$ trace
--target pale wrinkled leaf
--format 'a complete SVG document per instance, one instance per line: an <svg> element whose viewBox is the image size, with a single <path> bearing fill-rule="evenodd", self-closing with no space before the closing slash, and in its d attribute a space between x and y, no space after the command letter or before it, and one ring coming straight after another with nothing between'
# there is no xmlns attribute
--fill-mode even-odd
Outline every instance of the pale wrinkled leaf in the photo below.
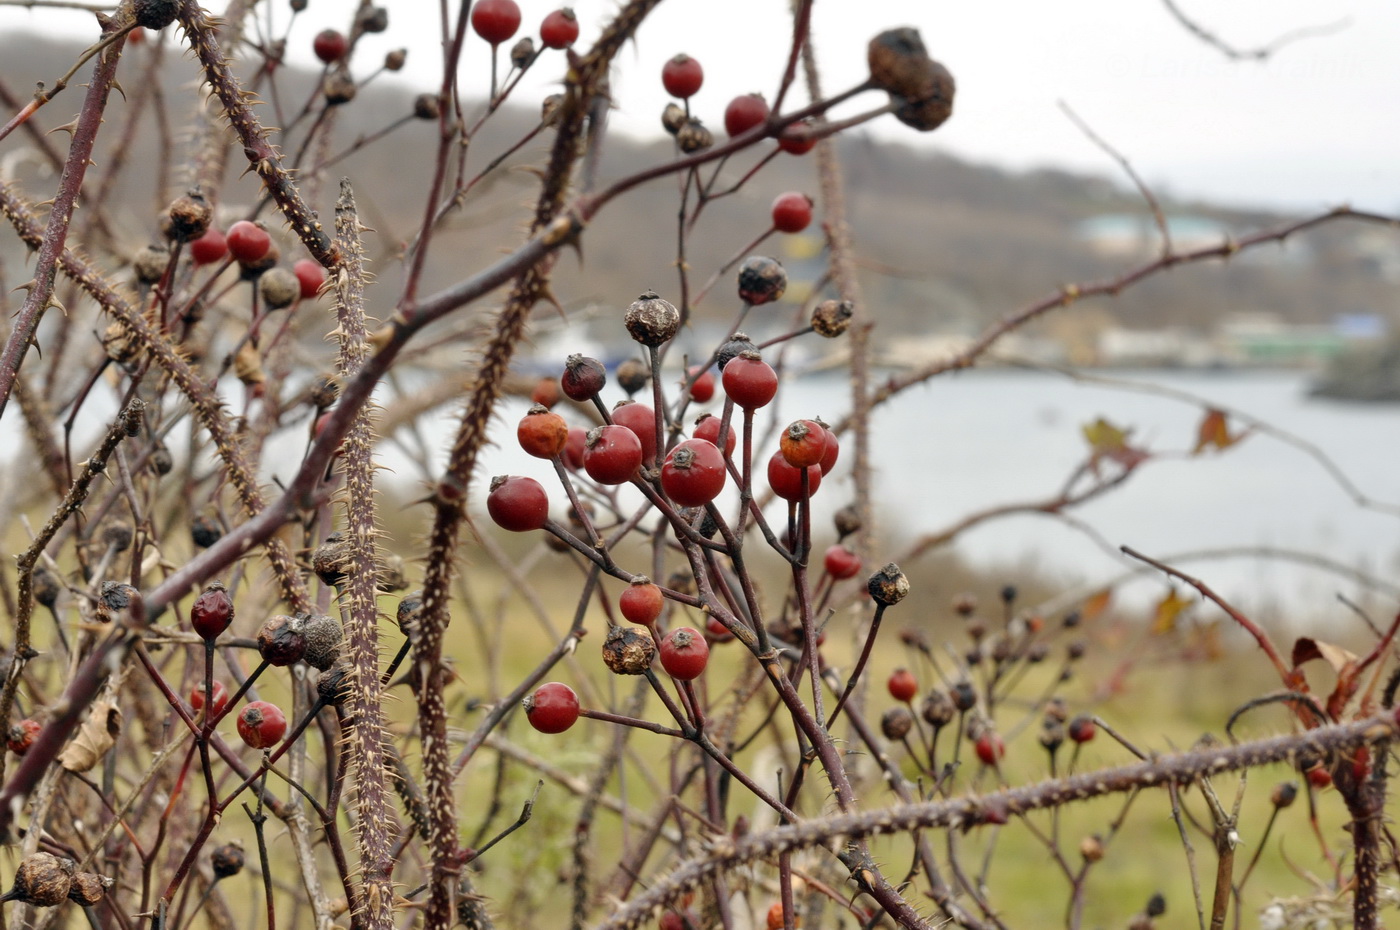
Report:
<svg viewBox="0 0 1400 930"><path fill-rule="evenodd" d="M74 772L84 772L93 768L113 746L122 728L122 713L114 703L107 701L95 701L92 706L78 733L60 754L59 760L65 769Z"/></svg>

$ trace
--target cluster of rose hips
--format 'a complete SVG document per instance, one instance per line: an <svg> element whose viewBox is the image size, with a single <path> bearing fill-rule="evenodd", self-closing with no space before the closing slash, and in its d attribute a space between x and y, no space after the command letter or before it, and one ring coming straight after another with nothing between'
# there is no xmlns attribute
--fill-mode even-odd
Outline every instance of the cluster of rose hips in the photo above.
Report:
<svg viewBox="0 0 1400 930"><path fill-rule="evenodd" d="M963 594L953 600L953 612L963 619L963 630L973 644L958 658L958 668L952 676L939 672L949 683L945 688L932 687L921 697L917 677L907 668L897 668L887 680L887 691L897 703L885 711L879 723L886 739L904 744L910 760L933 778L942 778L937 761L938 736L955 721L957 732L970 742L981 765L998 770L1008 750L994 720L1011 690L1030 667L1041 665L1051 654L1045 622L1034 614L1014 616L1011 609L1017 590L1009 585L1000 592L1005 614L1000 630L992 633L989 622L979 614L975 597ZM1076 748L1094 739L1098 729L1093 715L1081 714L1070 719L1063 699L1049 695L1043 701L1043 717L1040 741L1049 753L1053 772L1057 750L1068 739ZM1076 639L1067 643L1063 665L1053 676L1056 684L1070 680L1074 664L1085 655L1084 641ZM925 634L909 629L902 634L902 641L938 669L938 662ZM1069 612L1062 621L1061 628L1072 632L1080 623L1078 612ZM909 741L909 735L917 730L922 756Z"/></svg>
<svg viewBox="0 0 1400 930"><path fill-rule="evenodd" d="M713 146L713 136L700 120L690 113L690 99L698 93L703 85L704 71L699 61L686 53L678 53L664 64L661 77L664 88L670 95L680 100L681 104L668 106L662 116L663 126L674 136L680 149L687 154L698 153ZM739 136L766 124L772 114L768 103L761 94L751 93L735 97L726 105L722 122L729 137ZM797 123L778 133L777 142L782 151L797 155L808 153L818 142L808 123Z"/></svg>
<svg viewBox="0 0 1400 930"><path fill-rule="evenodd" d="M529 456L550 461L570 503L570 527L550 519L550 496L541 480L524 475L493 478L485 504L495 524L512 532L546 531L566 549L595 554L602 543L592 522L594 500L615 508L614 488L625 485L639 489L682 536L733 539L733 530L715 503L732 482L742 493L738 528L749 520L754 415L775 399L780 379L757 345L741 332L731 334L706 364L687 366L680 394L668 405L654 370L680 326L680 311L650 291L631 303L622 317L630 336L651 353L652 366L636 363L637 370L617 372L629 395L652 383L653 405L628 398L609 408L601 397L610 379L601 361L578 355L569 357L558 380L538 386L531 397L536 402L517 424L516 441ZM604 653L615 670L635 660L649 666L653 655L675 681L690 681L704 673L711 640L726 641L733 633L713 617L702 631L683 626L665 630L658 625L667 600L676 593L608 564L614 575L630 582L617 604L623 618L646 628L648 642L611 634ZM784 428L763 472L771 492L794 508L805 507L839 460L839 440L819 419L798 419ZM582 711L573 690L557 681L541 687L526 702L527 715L536 728L555 733L572 725ZM786 274L775 260L756 256L743 263L738 275L738 293L746 308L778 300L786 285ZM852 578L860 571L860 559L838 542L823 556L824 584ZM850 309L828 300L813 316L830 322L823 335L840 335ZM573 425L553 407L566 397L601 423L593 426ZM686 437L680 415L691 403L701 404L722 399L721 411L700 414ZM620 658L626 649L636 649L631 658ZM790 526L785 544L795 545Z"/></svg>

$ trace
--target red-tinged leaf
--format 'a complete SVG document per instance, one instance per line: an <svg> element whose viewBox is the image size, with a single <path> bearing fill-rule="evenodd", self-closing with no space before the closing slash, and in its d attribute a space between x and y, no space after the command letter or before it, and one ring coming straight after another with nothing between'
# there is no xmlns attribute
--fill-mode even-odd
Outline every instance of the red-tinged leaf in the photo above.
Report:
<svg viewBox="0 0 1400 930"><path fill-rule="evenodd" d="M1232 436L1229 430L1227 416L1224 412L1216 409L1208 409L1198 428L1197 442L1192 455L1198 455L1208 447L1213 447L1218 450L1226 449L1243 439L1247 431L1242 431Z"/></svg>
<svg viewBox="0 0 1400 930"><path fill-rule="evenodd" d="M1179 597L1174 588L1157 604L1151 630L1154 635L1164 635L1172 632L1176 629L1179 616L1193 602L1189 599Z"/></svg>

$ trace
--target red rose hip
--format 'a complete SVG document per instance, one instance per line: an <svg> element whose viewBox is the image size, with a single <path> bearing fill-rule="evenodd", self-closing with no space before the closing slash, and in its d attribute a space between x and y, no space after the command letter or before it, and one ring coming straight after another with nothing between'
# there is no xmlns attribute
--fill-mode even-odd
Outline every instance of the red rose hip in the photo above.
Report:
<svg viewBox="0 0 1400 930"><path fill-rule="evenodd" d="M515 0L478 0L471 10L471 24L476 33L493 46L501 44L514 36L521 23L521 11Z"/></svg>
<svg viewBox="0 0 1400 930"><path fill-rule="evenodd" d="M715 379L713 373L706 369L701 371L698 366L694 366L687 372L687 380L694 379L689 391L692 400L698 403L706 403L713 397L715 390Z"/></svg>
<svg viewBox="0 0 1400 930"><path fill-rule="evenodd" d="M770 486L776 495L788 501L799 501L803 498L802 479L802 470L788 464L781 451L774 453L768 462L767 475ZM820 466L814 465L806 468L807 480L807 493L809 497L817 492L821 482Z"/></svg>
<svg viewBox="0 0 1400 930"><path fill-rule="evenodd" d="M667 457L660 474L662 489L671 500L682 507L698 507L710 502L722 491L726 480L726 471L723 457L713 442L703 439L690 439L678 444Z"/></svg>
<svg viewBox="0 0 1400 930"><path fill-rule="evenodd" d="M627 482L637 473L643 462L643 445L636 433L624 426L616 425L605 425L594 429L588 434L583 455L583 466L586 473L600 484L615 485Z"/></svg>
<svg viewBox="0 0 1400 930"><path fill-rule="evenodd" d="M520 421L517 428L517 438L521 448L529 454L537 458L550 459L563 453L567 445L569 433L569 427L561 415L551 412L543 405L536 403Z"/></svg>
<svg viewBox="0 0 1400 930"><path fill-rule="evenodd" d="M980 761L984 764L990 766L996 766L1005 754L1004 742L996 733L989 730L982 733L975 742L975 751Z"/></svg>
<svg viewBox="0 0 1400 930"><path fill-rule="evenodd" d="M839 441L835 434L819 419L812 422L818 423L824 432L826 440L820 466L821 471L824 476L833 469L839 456Z"/></svg>
<svg viewBox="0 0 1400 930"><path fill-rule="evenodd" d="M210 717L216 717L223 713L229 701L229 695L225 686L220 680L214 680L212 686L212 700L209 713ZM194 686L189 695L189 702L197 715L205 706L205 684L201 682Z"/></svg>
<svg viewBox="0 0 1400 930"><path fill-rule="evenodd" d="M213 641L228 628L234 618L234 606L225 586L220 582L216 581L209 584L196 599L191 609L191 624L196 633L207 641Z"/></svg>
<svg viewBox="0 0 1400 930"><path fill-rule="evenodd" d="M285 715L276 705L262 701L254 701L245 706L237 717L237 729L245 744L254 749L267 749L281 741L286 732L287 726Z"/></svg>
<svg viewBox="0 0 1400 930"><path fill-rule="evenodd" d="M621 401L611 411L613 423L631 430L641 442L644 461L652 462L658 449L655 412L651 406L631 401Z"/></svg>
<svg viewBox="0 0 1400 930"><path fill-rule="evenodd" d="M637 576L619 598L619 608L624 618L633 623L649 626L659 618L664 605L664 597L660 587L653 583L645 576Z"/></svg>
<svg viewBox="0 0 1400 930"><path fill-rule="evenodd" d="M917 680L907 668L898 668L891 675L887 683L887 687L890 694L895 700L908 704L917 694L918 690Z"/></svg>
<svg viewBox="0 0 1400 930"><path fill-rule="evenodd" d="M837 580L845 580L856 576L860 572L862 565L860 558L848 548L838 543L828 548L824 557L824 567L827 573Z"/></svg>
<svg viewBox="0 0 1400 930"><path fill-rule="evenodd" d="M580 714L579 698L572 688L560 682L550 682L540 686L534 693L525 697L522 704L530 725L539 732L553 734L564 732L573 726Z"/></svg>
<svg viewBox="0 0 1400 930"><path fill-rule="evenodd" d="M542 22L540 29L541 42L546 47L559 50L569 47L576 41L580 31L576 15L571 8L563 8L549 13Z"/></svg>
<svg viewBox="0 0 1400 930"><path fill-rule="evenodd" d="M662 82L667 92L677 98L686 99L698 92L703 83L703 69L699 62L685 53L680 53L667 61L662 70Z"/></svg>
<svg viewBox="0 0 1400 930"><path fill-rule="evenodd" d="M9 750L19 756L24 756L32 746L43 727L38 721L26 718L11 726L8 731L6 745Z"/></svg>
<svg viewBox="0 0 1400 930"><path fill-rule="evenodd" d="M349 46L347 38L341 33L333 29L328 28L318 33L313 40L313 50L317 58L327 64L333 63L342 59L347 53Z"/></svg>
<svg viewBox="0 0 1400 930"><path fill-rule="evenodd" d="M825 450L827 432L819 423L811 420L798 420L789 425L782 433L780 439L780 451L786 462L796 468L804 468L820 464Z"/></svg>
<svg viewBox="0 0 1400 930"><path fill-rule="evenodd" d="M805 154L815 147L817 139L809 134L813 128L810 122L802 121L791 125L782 130L777 138L780 149L790 154L799 155Z"/></svg>
<svg viewBox="0 0 1400 930"><path fill-rule="evenodd" d="M806 194L799 192L789 192L781 195L774 200L771 211L773 227L781 232L790 233L802 232L811 222L813 213L813 202Z"/></svg>
<svg viewBox="0 0 1400 930"><path fill-rule="evenodd" d="M660 658L663 668L674 678L685 681L693 680L703 673L708 662L709 648L705 639L698 631L687 627L680 627L669 632L661 641L659 651Z"/></svg>
<svg viewBox="0 0 1400 930"><path fill-rule="evenodd" d="M246 220L233 223L226 236L227 248L236 260L243 263L254 263L264 258L271 247L271 238L267 231L257 224Z"/></svg>
<svg viewBox="0 0 1400 930"><path fill-rule="evenodd" d="M543 528L548 520L548 497L542 485L533 478L518 476L499 476L492 479L487 501L488 513L496 524L504 529L515 532L526 532Z"/></svg>
<svg viewBox="0 0 1400 930"><path fill-rule="evenodd" d="M228 248L224 233L211 225L201 237L190 242L189 247L192 258L195 264L201 266L220 261L228 255Z"/></svg>
<svg viewBox="0 0 1400 930"><path fill-rule="evenodd" d="M723 419L713 414L706 413L697 419L693 433L694 438L706 440L718 446L720 430L723 424ZM736 429L732 423L725 435L724 452L726 457L732 455L736 445Z"/></svg>
<svg viewBox="0 0 1400 930"><path fill-rule="evenodd" d="M777 392L778 382L776 372L755 352L745 351L730 361L723 369L721 378L726 394L741 408L751 411L765 406L772 401Z"/></svg>
<svg viewBox="0 0 1400 930"><path fill-rule="evenodd" d="M726 131L731 137L739 135L765 122L769 115L769 106L760 94L746 94L733 99L726 108L724 118Z"/></svg>
<svg viewBox="0 0 1400 930"><path fill-rule="evenodd" d="M310 259L301 259L294 263L293 270L300 287L300 295L303 300L316 299L326 278L325 269L318 263Z"/></svg>
<svg viewBox="0 0 1400 930"><path fill-rule="evenodd" d="M583 468L583 457L586 446L586 438L589 431L582 427L570 427L564 452L564 461L566 466L572 470L577 471Z"/></svg>

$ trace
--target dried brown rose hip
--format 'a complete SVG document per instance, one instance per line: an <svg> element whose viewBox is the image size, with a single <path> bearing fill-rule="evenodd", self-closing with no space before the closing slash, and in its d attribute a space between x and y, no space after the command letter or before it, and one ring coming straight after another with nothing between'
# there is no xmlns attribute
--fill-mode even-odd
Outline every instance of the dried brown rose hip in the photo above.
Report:
<svg viewBox="0 0 1400 930"><path fill-rule="evenodd" d="M104 545L115 552L124 552L129 549L134 537L134 530L129 524L121 523L112 523L104 527L101 537Z"/></svg>
<svg viewBox="0 0 1400 930"><path fill-rule="evenodd" d="M956 715L956 709L947 693L937 689L933 689L928 692L921 704L920 712L923 719L936 729L943 727L950 723Z"/></svg>
<svg viewBox="0 0 1400 930"><path fill-rule="evenodd" d="M416 118L424 120L433 120L438 119L441 113L441 107L438 95L425 93L414 97L413 114Z"/></svg>
<svg viewBox="0 0 1400 930"><path fill-rule="evenodd" d="M133 259L132 265L137 281L143 284L154 284L160 281L169 262L169 253L163 246L155 244L149 244L137 252Z"/></svg>
<svg viewBox="0 0 1400 930"><path fill-rule="evenodd" d="M75 872L67 896L68 900L85 907L91 907L103 902L107 892L115 883L114 879L91 872Z"/></svg>
<svg viewBox="0 0 1400 930"><path fill-rule="evenodd" d="M642 675L649 669L656 654L656 647L651 635L632 627L617 626L610 629L602 646L602 654L605 665L615 674L626 675Z"/></svg>
<svg viewBox="0 0 1400 930"><path fill-rule="evenodd" d="M872 83L904 102L895 111L896 118L915 129L929 131L935 129L950 117L955 93L955 80L944 66L930 58L917 30L906 27L879 33L868 45L867 56Z"/></svg>
<svg viewBox="0 0 1400 930"><path fill-rule="evenodd" d="M282 309L288 307L302 296L301 281L293 271L279 267L268 270L259 280L259 293L269 309Z"/></svg>
<svg viewBox="0 0 1400 930"><path fill-rule="evenodd" d="M128 612L136 619L145 613L140 592L133 585L111 581L104 581L100 587L95 613L99 622L110 622L121 613Z"/></svg>
<svg viewBox="0 0 1400 930"><path fill-rule="evenodd" d="M664 129L673 137L677 135L688 119L685 112L684 108L674 103L668 103L664 109L661 120Z"/></svg>
<svg viewBox="0 0 1400 930"><path fill-rule="evenodd" d="M810 320L813 331L826 338L837 338L848 330L854 311L854 306L852 301L831 299L820 303L814 309Z"/></svg>
<svg viewBox="0 0 1400 930"><path fill-rule="evenodd" d="M343 662L337 662L334 666L321 674L317 683L318 698L328 706L340 707L349 695L349 690L353 681L349 667Z"/></svg>
<svg viewBox="0 0 1400 930"><path fill-rule="evenodd" d="M272 666L281 667L292 665L303 658L306 648L306 643L304 631L305 622L304 618L282 615L274 615L264 622L257 635L257 646L262 659Z"/></svg>
<svg viewBox="0 0 1400 930"><path fill-rule="evenodd" d="M905 598L910 590L910 585L907 578L896 563L888 563L869 578L867 588L871 596L876 602L885 606L893 606Z"/></svg>
<svg viewBox="0 0 1400 930"><path fill-rule="evenodd" d="M913 715L905 706L894 706L883 713L881 720L881 729L884 736L891 741L901 740L909 733L913 725Z"/></svg>
<svg viewBox="0 0 1400 930"><path fill-rule="evenodd" d="M133 0L132 11L137 25L147 29L160 30L175 20L180 3L176 0Z"/></svg>
<svg viewBox="0 0 1400 930"><path fill-rule="evenodd" d="M565 98L563 94L552 94L545 97L541 104L541 123L547 127L554 125L558 120Z"/></svg>
<svg viewBox="0 0 1400 930"><path fill-rule="evenodd" d="M406 596L400 601L396 613L396 621L401 631L407 636L413 636L421 617L423 606L422 592L418 591Z"/></svg>
<svg viewBox="0 0 1400 930"><path fill-rule="evenodd" d="M207 200L198 189L194 189L173 201L167 209L168 233L173 240L184 243L199 239L209 230L213 215L212 209Z"/></svg>
<svg viewBox="0 0 1400 930"><path fill-rule="evenodd" d="M356 27L366 33L381 33L387 30L389 23L389 14L387 8L379 6L361 7L356 17Z"/></svg>
<svg viewBox="0 0 1400 930"><path fill-rule="evenodd" d="M517 41L511 49L509 57L513 67L519 70L523 70L528 67L535 57L535 51L533 38L526 36Z"/></svg>
<svg viewBox="0 0 1400 930"><path fill-rule="evenodd" d="M338 106L350 102L357 94L358 87L353 77L348 70L342 67L333 71L326 76L322 85L322 90L326 103L331 106Z"/></svg>
<svg viewBox="0 0 1400 930"><path fill-rule="evenodd" d="M682 152L686 154L695 154L706 150L713 146L714 142L713 134L708 130L700 120L693 118L688 118L675 134L677 143Z"/></svg>
<svg viewBox="0 0 1400 930"><path fill-rule="evenodd" d="M330 616L321 615L309 619L304 628L305 646L303 660L312 667L322 671L329 669L339 657L343 638L343 630L340 623Z"/></svg>
<svg viewBox="0 0 1400 930"><path fill-rule="evenodd" d="M736 332L716 351L716 365L721 372L731 360L746 352L757 352L758 348L744 332Z"/></svg>
<svg viewBox="0 0 1400 930"><path fill-rule="evenodd" d="M342 533L336 532L327 537L324 542L312 552L312 568L323 583L330 585L341 585L344 581L344 567L349 557L350 543Z"/></svg>
<svg viewBox="0 0 1400 930"><path fill-rule="evenodd" d="M631 304L625 313L624 322L629 333L636 342L649 347L658 347L673 338L680 325L680 313L676 307L653 292L647 291Z"/></svg>
<svg viewBox="0 0 1400 930"><path fill-rule="evenodd" d="M1292 805L1298 796L1298 786L1296 782L1288 781L1277 784L1271 793L1271 802L1277 808L1286 808Z"/></svg>
<svg viewBox="0 0 1400 930"><path fill-rule="evenodd" d="M751 256L744 261L739 270L737 278L739 298L754 307L779 300L784 294L787 284L787 275L782 265L776 259L765 256Z"/></svg>
<svg viewBox="0 0 1400 930"><path fill-rule="evenodd" d="M215 517L200 515L194 518L191 523L191 537L195 545L203 548L207 548L215 544L223 535L222 527Z"/></svg>
<svg viewBox="0 0 1400 930"><path fill-rule="evenodd" d="M13 887L0 898L0 902L14 900L37 907L51 907L63 903L67 898L71 887L76 864L73 860L55 856L45 852L38 852L24 858L16 870Z"/></svg>
<svg viewBox="0 0 1400 930"><path fill-rule="evenodd" d="M929 92L927 63L931 61L918 30L910 27L902 27L884 31L872 38L867 47L867 57L871 83L894 95L913 100L925 99Z"/></svg>
<svg viewBox="0 0 1400 930"><path fill-rule="evenodd" d="M615 375L619 386L630 395L634 395L643 389L649 384L651 375L650 368L640 359L632 358L623 361L616 368Z"/></svg>
<svg viewBox="0 0 1400 930"><path fill-rule="evenodd" d="M232 842L215 848L211 853L211 866L215 875L220 878L231 877L240 873L245 865L245 854L242 845L236 842Z"/></svg>
<svg viewBox="0 0 1400 930"><path fill-rule="evenodd" d="M46 567L41 565L35 568L31 582L33 595L36 602L46 607L51 608L55 605L61 591L61 585L57 576Z"/></svg>

